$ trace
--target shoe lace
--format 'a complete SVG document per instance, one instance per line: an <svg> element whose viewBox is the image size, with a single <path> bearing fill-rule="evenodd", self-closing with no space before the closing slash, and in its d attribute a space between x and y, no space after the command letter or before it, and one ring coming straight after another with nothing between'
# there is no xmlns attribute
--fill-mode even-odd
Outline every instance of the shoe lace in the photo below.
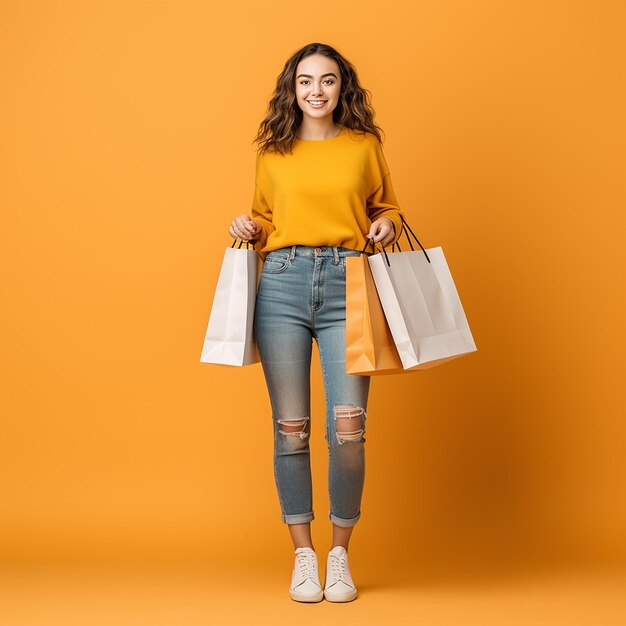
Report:
<svg viewBox="0 0 626 626"><path fill-rule="evenodd" d="M298 554L298 565L300 573L303 579L308 577L315 578L315 562L316 558L315 555L308 553Z"/></svg>
<svg viewBox="0 0 626 626"><path fill-rule="evenodd" d="M330 561L331 570L335 579L341 580L349 584L347 573L347 560L345 555L338 556L332 555Z"/></svg>

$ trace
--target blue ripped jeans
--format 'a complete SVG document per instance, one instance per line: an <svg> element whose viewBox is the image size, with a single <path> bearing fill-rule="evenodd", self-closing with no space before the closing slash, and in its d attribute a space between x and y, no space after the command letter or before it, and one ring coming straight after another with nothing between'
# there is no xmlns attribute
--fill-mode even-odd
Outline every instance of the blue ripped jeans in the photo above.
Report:
<svg viewBox="0 0 626 626"><path fill-rule="evenodd" d="M306 523L314 519L309 441L311 432L310 401L310 371L313 337L317 341L323 376L326 400L326 436L329 458L328 482L330 503L329 520L342 527L353 527L359 519L365 472L365 425L370 376L346 374L345 298L346 256L361 255L360 251L334 246L317 247L294 245L269 252L263 265L257 291L254 319L254 331L271 402L274 433L274 473L283 521L288 524Z"/></svg>

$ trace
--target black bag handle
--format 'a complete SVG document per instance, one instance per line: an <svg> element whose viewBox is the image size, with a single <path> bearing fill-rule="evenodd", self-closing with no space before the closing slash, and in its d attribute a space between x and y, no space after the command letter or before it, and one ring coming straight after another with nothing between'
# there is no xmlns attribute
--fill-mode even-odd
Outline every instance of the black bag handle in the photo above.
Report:
<svg viewBox="0 0 626 626"><path fill-rule="evenodd" d="M365 253L365 249L366 249L368 244L371 243L375 253L376 249L376 242L374 242L373 238L370 238L366 240L366 244L365 245L361 251L362 254ZM390 263L386 252L383 246L381 244L381 250L383 254L388 265L390 267ZM371 253L367 253L365 254L369 254Z"/></svg>
<svg viewBox="0 0 626 626"><path fill-rule="evenodd" d="M368 240L367 240L365 245L361 252L364 253L365 251L365 249L370 241L371 241L375 251L375 246L373 241L374 240L370 239ZM401 248L399 242L395 242L397 243L392 244L392 252L394 252L394 248L397 246L399 252L401 252Z"/></svg>
<svg viewBox="0 0 626 626"><path fill-rule="evenodd" d="M400 215L402 222L402 229L406 236L412 251L415 250L413 245L409 236L409 232L411 233L420 247L424 253L429 263L431 262L426 251L411 228L410 227L401 212Z"/></svg>
<svg viewBox="0 0 626 626"><path fill-rule="evenodd" d="M431 262L426 251L406 221L401 212L400 214L402 225L402 230L400 236L401 237L404 231L412 251L416 251L409 236L409 231L413 236L425 255L428 262ZM361 252L364 253L369 243L371 243L376 252L376 244L372 239L368 239ZM383 246L381 244L381 250L384 256L388 266L391 266L386 252ZM392 252L394 252L394 248L396 245L401 253L401 250L399 240L392 244Z"/></svg>
<svg viewBox="0 0 626 626"><path fill-rule="evenodd" d="M241 248L241 247L245 240L241 239L239 244L237 247L237 249ZM246 249L249 249L249 244L252 243L248 240L245 241L246 245ZM232 244L231 243L231 248L233 248L238 238L234 238L234 240Z"/></svg>
<svg viewBox="0 0 626 626"><path fill-rule="evenodd" d="M368 245L368 244L372 243L372 245L375 251L375 248L373 240L374 239L366 239L366 241L365 245L361 251L361 254L365 253L367 254L371 254L365 251Z"/></svg>

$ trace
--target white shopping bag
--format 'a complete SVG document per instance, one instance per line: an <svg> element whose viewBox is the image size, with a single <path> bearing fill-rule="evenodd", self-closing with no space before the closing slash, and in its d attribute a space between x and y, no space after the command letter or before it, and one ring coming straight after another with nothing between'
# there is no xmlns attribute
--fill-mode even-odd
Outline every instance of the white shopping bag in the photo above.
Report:
<svg viewBox="0 0 626 626"><path fill-rule="evenodd" d="M259 258L258 252L252 248L241 248L242 241L236 249L232 243L231 247L226 248L216 288L200 361L206 363L210 363L235 366L243 366L259 362L260 358L253 332L253 326L258 276Z"/></svg>
<svg viewBox="0 0 626 626"><path fill-rule="evenodd" d="M403 218L403 229L413 250L388 253L384 250L368 257L377 291L392 335L404 369L427 369L477 350L455 285L441 247L434 247L425 251ZM423 251L415 251L405 227L411 231Z"/></svg>

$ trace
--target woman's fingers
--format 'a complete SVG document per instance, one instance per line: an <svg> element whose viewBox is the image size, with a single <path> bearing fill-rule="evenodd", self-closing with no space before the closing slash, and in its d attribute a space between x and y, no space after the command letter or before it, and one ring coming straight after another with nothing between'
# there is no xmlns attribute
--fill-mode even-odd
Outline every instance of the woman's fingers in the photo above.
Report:
<svg viewBox="0 0 626 626"><path fill-rule="evenodd" d="M235 228L232 223L229 227L229 234L234 238L243 238L236 228Z"/></svg>
<svg viewBox="0 0 626 626"><path fill-rule="evenodd" d="M229 234L234 237L249 240L254 239L260 230L257 223L248 216L244 214L244 215L236 217L232 222L229 228Z"/></svg>
<svg viewBox="0 0 626 626"><path fill-rule="evenodd" d="M250 218L247 215L241 216L243 228L245 229L244 232L256 233L260 230L259 225L256 221Z"/></svg>
<svg viewBox="0 0 626 626"><path fill-rule="evenodd" d="M232 237L247 240L250 238L250 233L244 231L238 226L233 222L229 228L229 233Z"/></svg>
<svg viewBox="0 0 626 626"><path fill-rule="evenodd" d="M373 223L368 238L373 238L375 243L378 243L383 246L388 246L393 240L394 236L394 232L393 228L387 220Z"/></svg>
<svg viewBox="0 0 626 626"><path fill-rule="evenodd" d="M243 216L239 216L235 218L235 223L237 227L241 233L247 233L249 232L247 228L246 227L246 222L244 222Z"/></svg>

